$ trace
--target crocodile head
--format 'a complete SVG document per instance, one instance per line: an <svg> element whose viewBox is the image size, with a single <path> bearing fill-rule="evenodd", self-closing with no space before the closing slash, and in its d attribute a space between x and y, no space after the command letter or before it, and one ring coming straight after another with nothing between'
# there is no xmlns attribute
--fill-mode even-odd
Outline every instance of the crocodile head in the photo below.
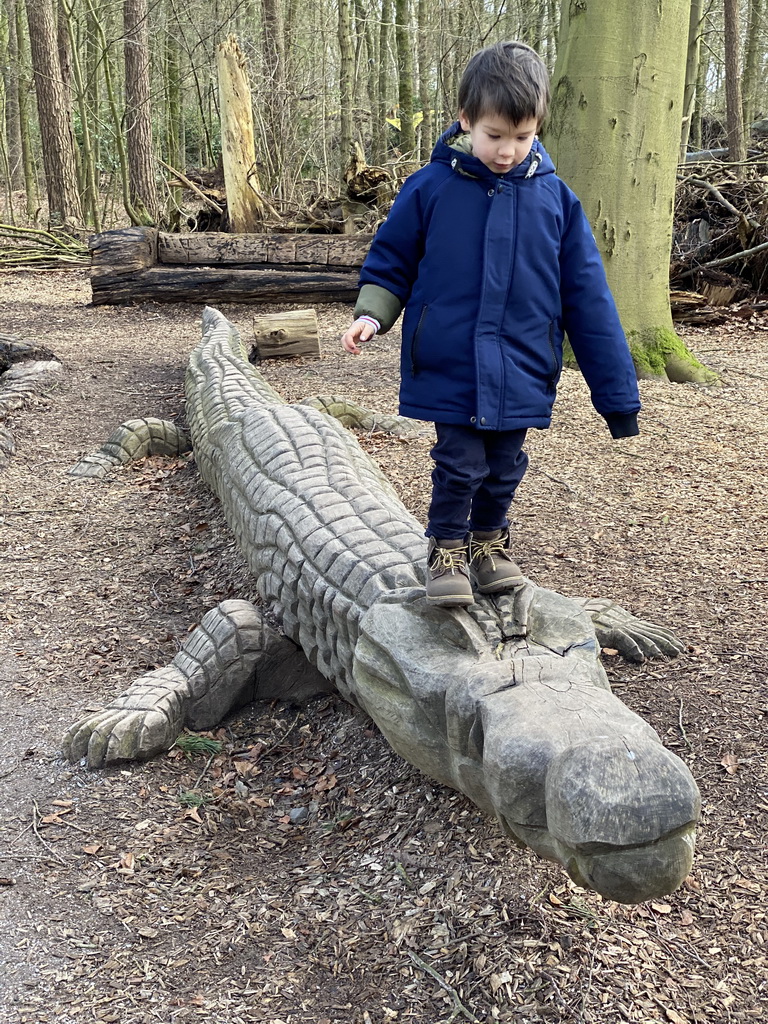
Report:
<svg viewBox="0 0 768 1024"><path fill-rule="evenodd" d="M426 604L422 590L405 590L379 600L363 617L354 659L355 700L371 715L395 750L430 776L461 791L481 807L496 814L507 833L542 856L562 864L576 882L619 902L632 903L672 892L688 874L692 861L694 831L700 808L698 788L684 763L664 747L654 730L610 692L589 616L567 598L528 584L507 601L482 601L470 611L435 609Z"/></svg>

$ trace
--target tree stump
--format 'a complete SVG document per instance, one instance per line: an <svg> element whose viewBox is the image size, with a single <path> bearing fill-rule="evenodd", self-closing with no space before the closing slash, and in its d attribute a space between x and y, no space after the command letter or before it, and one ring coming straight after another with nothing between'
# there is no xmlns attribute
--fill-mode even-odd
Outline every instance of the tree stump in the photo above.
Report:
<svg viewBox="0 0 768 1024"><path fill-rule="evenodd" d="M252 362L260 362L265 359L303 356L320 359L317 317L315 308L306 309L259 315L253 318L254 348L250 358Z"/></svg>

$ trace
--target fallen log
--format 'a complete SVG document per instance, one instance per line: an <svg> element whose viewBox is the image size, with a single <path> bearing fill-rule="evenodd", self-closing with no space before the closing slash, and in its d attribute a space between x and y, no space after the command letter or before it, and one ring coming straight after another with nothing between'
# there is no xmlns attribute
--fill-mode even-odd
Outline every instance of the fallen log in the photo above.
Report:
<svg viewBox="0 0 768 1024"><path fill-rule="evenodd" d="M314 235L197 233L186 235L167 234L152 228L129 228L101 233L90 238L92 299L94 304L126 304L137 301L173 301L255 303L278 302L314 303L355 302L359 271L372 236L322 236Z"/></svg>
<svg viewBox="0 0 768 1024"><path fill-rule="evenodd" d="M166 267L156 267L138 274L126 274L119 268L92 278L92 300L94 304L128 304L138 301L209 303L214 299L220 303L227 302L249 304L286 302L317 303L354 302L358 292L356 273L339 274L309 271L221 269L209 267L192 267L179 270Z"/></svg>
<svg viewBox="0 0 768 1024"><path fill-rule="evenodd" d="M305 234L246 234L238 235L215 232L187 234L171 234L158 232L157 245L157 262L164 265L196 265L221 264L232 265L259 264L281 266L302 265L352 270L361 267L372 236L329 236Z"/></svg>

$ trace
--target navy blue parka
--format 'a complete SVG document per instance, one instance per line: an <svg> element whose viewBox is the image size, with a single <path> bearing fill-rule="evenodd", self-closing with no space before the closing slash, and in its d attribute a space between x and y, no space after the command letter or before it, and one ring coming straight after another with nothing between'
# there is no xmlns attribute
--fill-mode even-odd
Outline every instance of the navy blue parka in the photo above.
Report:
<svg viewBox="0 0 768 1024"><path fill-rule="evenodd" d="M386 331L403 307L400 414L420 419L497 430L548 427L562 366L564 332L568 336L598 412L605 418L615 438L637 433L637 412L640 407L635 370L592 232L577 197L556 174L552 161L537 140L526 160L503 176L496 175L474 156L449 145L462 131L457 121L437 142L429 164L409 176L373 241L359 277L363 287L355 312L377 316ZM389 324L375 300L377 287L385 289L396 300Z"/></svg>

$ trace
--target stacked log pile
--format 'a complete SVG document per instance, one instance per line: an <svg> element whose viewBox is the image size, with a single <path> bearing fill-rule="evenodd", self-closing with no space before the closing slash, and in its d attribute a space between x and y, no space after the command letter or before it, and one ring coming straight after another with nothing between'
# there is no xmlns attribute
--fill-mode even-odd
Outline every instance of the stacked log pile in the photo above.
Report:
<svg viewBox="0 0 768 1024"><path fill-rule="evenodd" d="M723 307L736 303L747 303L751 309L768 307L768 154L762 153L743 164L730 164L705 155L700 162L689 162L680 168L675 205L675 230L670 271L673 307L677 306L680 319L691 319L701 315L700 306Z"/></svg>

